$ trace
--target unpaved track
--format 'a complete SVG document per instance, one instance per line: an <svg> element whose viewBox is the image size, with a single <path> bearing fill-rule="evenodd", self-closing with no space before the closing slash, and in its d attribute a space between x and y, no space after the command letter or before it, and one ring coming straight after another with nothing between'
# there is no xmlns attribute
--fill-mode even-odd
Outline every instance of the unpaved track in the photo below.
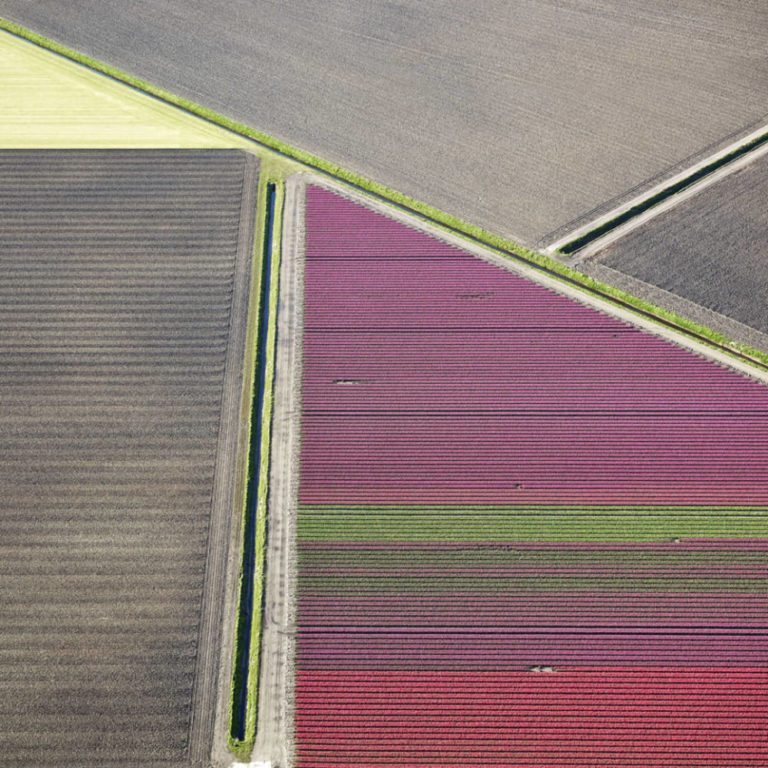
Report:
<svg viewBox="0 0 768 768"><path fill-rule="evenodd" d="M532 245L552 241L737 139L767 120L768 58L764 56L768 6L763 0L509 0L397 0L297 0L290 2L243 0L129 0L107 3L98 0L0 0L0 14L73 48L493 232Z"/></svg>
<svg viewBox="0 0 768 768"><path fill-rule="evenodd" d="M267 762L285 768L293 763L293 701L296 541L300 425L303 271L303 188L300 177L294 176L287 183L284 209L272 426L264 607L257 735L251 760Z"/></svg>

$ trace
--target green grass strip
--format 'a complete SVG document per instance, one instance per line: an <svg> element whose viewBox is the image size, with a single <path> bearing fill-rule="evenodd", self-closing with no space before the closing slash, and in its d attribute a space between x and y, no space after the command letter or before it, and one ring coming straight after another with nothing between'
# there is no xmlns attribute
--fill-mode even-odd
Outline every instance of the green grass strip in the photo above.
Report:
<svg viewBox="0 0 768 768"><path fill-rule="evenodd" d="M314 597L324 595L336 598L352 596L358 598L365 595L374 600L384 594L419 597L442 595L455 595L458 605L480 593L502 594L508 596L533 592L541 593L654 592L667 592L706 593L719 592L764 595L768 590L768 579L761 576L742 576L730 574L707 574L678 571L657 575L619 570L616 574L604 573L592 575L565 574L553 575L544 571L524 575L504 576L475 576L466 574L438 577L431 574L408 574L401 576L338 576L318 577L313 574L302 574L301 579L305 593ZM464 568L474 565L465 552L456 555ZM557 569L563 566L554 561L541 568Z"/></svg>
<svg viewBox="0 0 768 768"><path fill-rule="evenodd" d="M580 273L547 256L537 253L398 192L278 140L265 134L98 61L5 19L0 19L0 28L148 94L256 142L254 148L258 153L258 147L277 153L310 169L335 177L424 218L446 230L545 272L558 279L584 289L626 309L630 309L693 337L702 342L768 370L768 354L745 345L737 343L710 329Z"/></svg>
<svg viewBox="0 0 768 768"><path fill-rule="evenodd" d="M586 233L567 243L559 249L560 253L567 255L571 254L629 220L639 215L719 169L736 159L768 142L768 132L701 168L683 179L667 187Z"/></svg>
<svg viewBox="0 0 768 768"><path fill-rule="evenodd" d="M241 682L233 677L230 695L230 709L229 748L238 759L246 762L254 746L258 709L258 686L259 680L267 521L267 508L270 462L271 431L277 318L284 184L262 172L259 184L257 226L259 235L255 244L254 281L252 285L252 296L260 296L262 271L259 267L267 233L265 225L266 216L265 203L268 183L275 184L274 216L272 222L271 275L268 314L267 344L262 409L262 421L257 505L255 519L255 547L253 596L250 653L248 668L246 726L243 740L233 738L233 704L236 686ZM250 372L250 390L254 398L253 378L258 375L255 368L258 339L256 319L259 311L258 302L252 301L249 323L249 357L246 370ZM243 525L245 523L250 499L247 494L242 500ZM252 478L248 477L247 488L253 488ZM239 615L236 623L239 628L241 619ZM249 420L249 433L253 426Z"/></svg>
<svg viewBox="0 0 768 768"><path fill-rule="evenodd" d="M457 507L404 509L374 507L370 508L301 508L298 520L298 541L471 541L668 541L676 539L697 538L755 539L768 537L768 508L732 507L728 508L665 507L619 508L463 508Z"/></svg>

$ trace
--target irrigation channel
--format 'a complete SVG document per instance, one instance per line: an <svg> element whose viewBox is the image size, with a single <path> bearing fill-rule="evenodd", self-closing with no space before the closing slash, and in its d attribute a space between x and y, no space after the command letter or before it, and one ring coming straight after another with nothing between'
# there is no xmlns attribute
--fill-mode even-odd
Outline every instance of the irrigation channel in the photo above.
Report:
<svg viewBox="0 0 768 768"><path fill-rule="evenodd" d="M276 185L270 182L267 186L266 208L261 268L256 353L252 401L251 426L248 467L248 484L243 535L243 552L236 641L236 650L233 674L234 680L230 730L232 738L241 741L245 739L248 703L248 683L253 620L257 517L259 497L259 489L263 430L271 428L271 422L264 424L264 405L268 351L272 249L276 191ZM268 482L269 472L263 481Z"/></svg>
<svg viewBox="0 0 768 768"><path fill-rule="evenodd" d="M663 189L597 226L589 231L567 242L556 249L560 253L564 255L571 255L629 221L636 218L645 212L674 195L684 190L736 160L768 143L768 133L764 133L756 138L699 168L683 178L667 186Z"/></svg>

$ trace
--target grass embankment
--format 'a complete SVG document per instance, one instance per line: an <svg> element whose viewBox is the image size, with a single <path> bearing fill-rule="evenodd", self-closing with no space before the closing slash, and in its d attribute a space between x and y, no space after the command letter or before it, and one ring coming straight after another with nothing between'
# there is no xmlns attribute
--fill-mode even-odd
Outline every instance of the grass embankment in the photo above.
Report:
<svg viewBox="0 0 768 768"><path fill-rule="evenodd" d="M703 538L743 539L768 538L768 507L685 507L675 506L611 507L544 506L536 508L490 506L486 507L371 507L301 507L298 519L298 541L408 541L415 542L442 541L658 541L678 539Z"/></svg>
<svg viewBox="0 0 768 768"><path fill-rule="evenodd" d="M738 158L768 142L768 132L747 143L699 169L693 173L630 208L581 236L576 238L559 248L559 252L566 255L572 254L585 246L629 220L641 214Z"/></svg>
<svg viewBox="0 0 768 768"><path fill-rule="evenodd" d="M452 233L495 250L507 257L511 257L569 284L583 288L618 306L634 311L694 338L701 342L768 370L768 354L735 342L704 326L665 310L567 267L555 259L539 254L391 189L287 144L247 126L100 62L4 19L0 19L1 28L135 88L255 142L254 151L271 151L308 169L335 177L421 217Z"/></svg>
<svg viewBox="0 0 768 768"><path fill-rule="evenodd" d="M252 301L246 369L250 375L249 441L248 474L242 500L243 551L239 590L240 601L237 619L230 704L229 748L239 759L246 760L253 749L256 730L266 538L275 347L284 188L278 179L269 176L267 165L260 180L257 230L260 234L255 245L252 296L259 296L258 304Z"/></svg>

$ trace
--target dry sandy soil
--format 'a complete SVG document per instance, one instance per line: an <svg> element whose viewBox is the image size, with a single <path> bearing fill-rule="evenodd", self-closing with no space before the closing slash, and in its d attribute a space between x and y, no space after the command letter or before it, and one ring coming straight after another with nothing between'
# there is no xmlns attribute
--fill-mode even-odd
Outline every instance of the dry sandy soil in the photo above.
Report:
<svg viewBox="0 0 768 768"><path fill-rule="evenodd" d="M213 730L223 617L227 567L252 241L255 160L243 152L222 150L162 151L3 151L0 156L0 256L4 275L0 287L0 424L3 458L0 468L0 690L0 752L3 766L207 766Z"/></svg>

